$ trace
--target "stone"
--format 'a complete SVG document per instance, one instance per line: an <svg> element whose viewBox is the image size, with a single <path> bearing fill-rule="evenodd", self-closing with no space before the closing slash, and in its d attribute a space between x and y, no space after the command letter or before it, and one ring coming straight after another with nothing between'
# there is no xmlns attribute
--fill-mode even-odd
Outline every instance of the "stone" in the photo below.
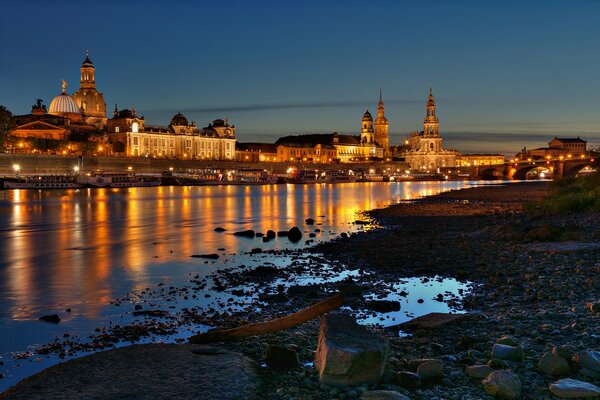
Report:
<svg viewBox="0 0 600 400"><path fill-rule="evenodd" d="M467 375L472 378L481 380L487 378L487 376L491 373L495 371L494 369L486 365L471 365L473 366L468 366L465 371L466 371Z"/></svg>
<svg viewBox="0 0 600 400"><path fill-rule="evenodd" d="M378 312L385 313L395 311L400 311L401 307L400 302L396 301L384 300L372 300L367 302L367 306L371 309Z"/></svg>
<svg viewBox="0 0 600 400"><path fill-rule="evenodd" d="M300 241L302 237L302 233L298 227L292 227L288 232L288 237L291 242L296 242Z"/></svg>
<svg viewBox="0 0 600 400"><path fill-rule="evenodd" d="M563 345L558 347L554 350L556 354L565 359L568 361L572 360L573 355L577 352L577 348L575 346L571 345Z"/></svg>
<svg viewBox="0 0 600 400"><path fill-rule="evenodd" d="M364 392L360 398L362 400L410 400L410 398L398 392L389 390L374 390L372 391L368 391Z"/></svg>
<svg viewBox="0 0 600 400"><path fill-rule="evenodd" d="M318 344L315 359L315 367L318 372L320 382L332 386L372 384L379 381L382 376L389 351L389 343L363 326L358 325L352 316L341 313L330 313L321 317Z"/></svg>
<svg viewBox="0 0 600 400"><path fill-rule="evenodd" d="M268 230L265 236L268 239L274 239L276 237L276 233L272 230Z"/></svg>
<svg viewBox="0 0 600 400"><path fill-rule="evenodd" d="M509 370L500 370L490 373L482 382L483 386L486 392L491 395L501 399L512 400L517 400L521 399L521 394L522 384L517 374Z"/></svg>
<svg viewBox="0 0 600 400"><path fill-rule="evenodd" d="M287 237L289 232L290 231L278 231L277 234L278 237Z"/></svg>
<svg viewBox="0 0 600 400"><path fill-rule="evenodd" d="M213 253L209 254L202 254L198 255L198 254L191 255L192 258L196 258L213 259L218 259L220 255Z"/></svg>
<svg viewBox="0 0 600 400"><path fill-rule="evenodd" d="M0 396L2 398L36 400L69 399L212 399L227 400L252 399L258 396L261 382L254 361L240 354L225 350L222 354L201 355L192 353L198 346L187 344L142 344L123 347L96 353L58 364L23 380Z"/></svg>
<svg viewBox="0 0 600 400"><path fill-rule="evenodd" d="M416 373L408 371L401 371L397 373L397 379L398 385L407 389L416 389L422 385L422 380L420 375Z"/></svg>
<svg viewBox="0 0 600 400"><path fill-rule="evenodd" d="M403 329L411 329L415 330L420 329L433 329L441 327L447 325L451 323L459 322L469 318L469 314L460 314L438 313L431 313L415 318L407 322L398 325L398 328Z"/></svg>
<svg viewBox="0 0 600 400"><path fill-rule="evenodd" d="M579 375L586 377L594 381L600 381L600 372L594 371L589 369L583 368L578 371Z"/></svg>
<svg viewBox="0 0 600 400"><path fill-rule="evenodd" d="M221 227L218 227L213 230L216 232L222 232L226 231L226 229Z"/></svg>
<svg viewBox="0 0 600 400"><path fill-rule="evenodd" d="M549 387L551 393L560 398L596 398L600 397L600 387L593 384L576 380L575 379L565 378L551 384Z"/></svg>
<svg viewBox="0 0 600 400"><path fill-rule="evenodd" d="M550 376L559 376L568 375L570 371L570 367L568 361L561 357L557 354L552 352L546 352L541 358L538 364L539 371L544 374Z"/></svg>
<svg viewBox="0 0 600 400"><path fill-rule="evenodd" d="M235 231L234 236L246 237L249 238L254 238L255 236L255 231L253 230L246 230L242 231L236 232Z"/></svg>
<svg viewBox="0 0 600 400"><path fill-rule="evenodd" d="M519 342L513 337L508 335L504 335L496 341L496 344L500 344L505 345L516 347L519 346Z"/></svg>
<svg viewBox="0 0 600 400"><path fill-rule="evenodd" d="M281 346L273 345L269 344L265 350L263 356L265 359L266 365L278 371L286 371L291 369L299 365L299 359L297 354L295 350L291 349Z"/></svg>
<svg viewBox="0 0 600 400"><path fill-rule="evenodd" d="M429 360L420 364L417 368L417 374L420 375L424 382L430 382L439 381L443 379L444 374L442 364L436 360Z"/></svg>
<svg viewBox="0 0 600 400"><path fill-rule="evenodd" d="M523 350L521 347L501 344L495 343L492 349L492 358L504 360L522 360L524 356Z"/></svg>
<svg viewBox="0 0 600 400"><path fill-rule="evenodd" d="M582 351L577 353L573 357L573 361L576 366L581 369L586 369L594 371L600 373L600 351Z"/></svg>
<svg viewBox="0 0 600 400"><path fill-rule="evenodd" d="M419 366L420 365L425 362L430 361L435 361L441 363L442 362L434 359L412 359L408 361L407 366L410 371L416 372Z"/></svg>
<svg viewBox="0 0 600 400"><path fill-rule="evenodd" d="M306 226L307 225L314 225L315 221L315 220L311 218L309 218L305 219Z"/></svg>
<svg viewBox="0 0 600 400"><path fill-rule="evenodd" d="M49 315L46 315L39 317L39 320L43 321L57 324L58 323L62 320L61 319L57 314L53 314Z"/></svg>

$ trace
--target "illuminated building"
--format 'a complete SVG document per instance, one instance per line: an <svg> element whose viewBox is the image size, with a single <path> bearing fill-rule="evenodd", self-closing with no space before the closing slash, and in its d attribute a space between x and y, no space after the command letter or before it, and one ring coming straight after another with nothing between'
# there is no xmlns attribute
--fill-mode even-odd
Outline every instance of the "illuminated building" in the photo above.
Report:
<svg viewBox="0 0 600 400"><path fill-rule="evenodd" d="M580 138L560 138L556 137L548 143L548 147L537 148L530 150L524 148L514 157L523 160L529 159L538 160L552 158L579 158L582 156L587 156L587 141Z"/></svg>
<svg viewBox="0 0 600 400"><path fill-rule="evenodd" d="M263 143L238 143L236 145L236 160L243 162L277 162L277 146L273 144Z"/></svg>
<svg viewBox="0 0 600 400"><path fill-rule="evenodd" d="M436 106L434 97L430 88L426 109L426 116L423 123L423 131L411 133L407 139L405 148L403 155L406 163L414 170L435 170L439 168L450 167L454 167L456 158L459 153L454 150L447 150L442 147L442 138L439 132L439 119L436 115Z"/></svg>
<svg viewBox="0 0 600 400"><path fill-rule="evenodd" d="M389 143L389 124L387 119L384 114L384 102L383 104L381 89L380 91L380 96L378 106L377 117L374 123L375 138L375 142L381 146L383 150L383 156L390 156Z"/></svg>
<svg viewBox="0 0 600 400"><path fill-rule="evenodd" d="M102 93L98 92L96 88L95 75L95 68L89 57L89 54L86 50L86 57L80 69L80 88L73 95L74 100L85 116L85 124L93 125L100 129L104 129L107 123L106 104Z"/></svg>
<svg viewBox="0 0 600 400"><path fill-rule="evenodd" d="M168 127L146 126L144 117L138 117L135 110L124 110L118 111L116 105L113 117L107 123L109 140L114 153L124 152L127 156L181 159L235 160L235 127L225 120L217 119L207 127L198 129L193 121L189 123L186 117L180 113L176 114L172 119Z"/></svg>
<svg viewBox="0 0 600 400"><path fill-rule="evenodd" d="M495 165L500 165L506 162L504 155L498 154L459 154L456 156L455 165L457 167L468 167L472 166Z"/></svg>
<svg viewBox="0 0 600 400"><path fill-rule="evenodd" d="M62 93L53 98L48 111L40 98L36 102L33 106L30 114L15 116L15 122L17 126L10 134L16 137L24 138L47 139L57 140L84 139L92 135L96 135L101 133L98 128L85 122L85 117L75 100L72 96L68 95L66 91L67 84L63 79L62 84Z"/></svg>

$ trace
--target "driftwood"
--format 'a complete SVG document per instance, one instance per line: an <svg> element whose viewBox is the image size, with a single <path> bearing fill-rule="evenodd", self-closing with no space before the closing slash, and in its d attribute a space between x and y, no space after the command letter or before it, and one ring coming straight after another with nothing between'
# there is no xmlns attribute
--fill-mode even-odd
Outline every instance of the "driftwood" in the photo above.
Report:
<svg viewBox="0 0 600 400"><path fill-rule="evenodd" d="M323 314L342 306L344 302L342 294L337 294L293 314L265 322L249 324L234 328L228 329L214 329L202 334L194 335L189 338L189 342L196 344L208 343L219 341L230 341L249 336L260 335L288 329L315 318Z"/></svg>

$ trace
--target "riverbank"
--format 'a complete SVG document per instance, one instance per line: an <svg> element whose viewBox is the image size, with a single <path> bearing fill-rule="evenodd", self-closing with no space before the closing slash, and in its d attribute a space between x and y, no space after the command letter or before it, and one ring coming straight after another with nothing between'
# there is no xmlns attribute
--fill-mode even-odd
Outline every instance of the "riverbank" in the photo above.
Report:
<svg viewBox="0 0 600 400"><path fill-rule="evenodd" d="M211 326L235 326L246 322L262 321L292 312L336 291L345 292L351 310L355 315L379 318L382 324L373 328L391 342L391 352L383 380L368 389L392 389L415 399L492 399L484 391L480 379L472 379L464 372L467 366L488 363L494 342L503 335L511 335L524 352L524 358L512 361L495 361L494 368L510 368L518 374L523 386L523 399L549 398L548 384L557 379L547 378L538 371L537 364L542 355L556 345L565 353L598 348L598 318L587 305L598 298L597 274L600 257L596 228L600 219L597 215L575 215L530 218L522 213L524 203L545 196L547 184L535 182L454 191L365 213L383 228L347 235L305 251L276 252L289 261L284 269L264 262L261 268L217 271L211 280L198 279L191 288L168 288L169 296L200 295L209 286L223 293L223 311L187 309L168 318ZM279 344L296 349L303 366L282 374L263 367L258 372L263 382L258 399L338 399L357 398L367 387L340 389L320 385L311 363L317 343L318 321L311 321L294 329L221 346L242 353L260 363L266 344ZM462 298L444 290L418 300L424 309L432 304L444 304L455 310L467 311L471 317L438 330L425 330L408 337L399 337L397 329L383 328L390 323L385 314L369 311L368 298L411 295L396 293L398 284L412 277L421 277L421 283L440 280L442 276L472 283L469 290L461 290ZM436 384L415 388L398 381L397 373L409 369L409 360L435 357L443 362L444 378ZM280 284L300 275L314 278L297 285ZM230 294L251 296L253 302L236 304ZM115 331L103 331L101 344L109 347ZM598 380L583 376L573 367L568 374L577 379ZM317 229L307 226L305 232Z"/></svg>

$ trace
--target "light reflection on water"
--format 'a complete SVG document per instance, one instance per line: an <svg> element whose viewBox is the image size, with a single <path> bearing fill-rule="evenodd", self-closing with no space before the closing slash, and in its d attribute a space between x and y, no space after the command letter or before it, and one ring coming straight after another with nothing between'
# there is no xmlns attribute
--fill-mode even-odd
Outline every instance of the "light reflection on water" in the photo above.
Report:
<svg viewBox="0 0 600 400"><path fill-rule="evenodd" d="M25 348L36 343L44 343L65 332L75 332L83 335L109 320L122 317L119 308L108 305L111 299L164 282L176 285L184 281L189 273L205 275L223 266L223 259L207 264L201 259L189 258L193 254L216 253L227 254L247 252L256 247L267 249L298 248L305 243L292 244L286 239L264 243L259 239L252 240L233 236L234 230L253 229L259 232L286 230L296 225L307 233L315 228L323 230L315 240L327 240L344 231L350 231L358 212L466 186L467 182L372 183L196 187L173 187L59 190L54 191L18 190L0 192L0 354ZM57 312L63 319L59 325L38 322L38 316ZM307 227L303 221L307 218L317 219L317 226ZM220 225L228 231L219 234L213 230Z"/></svg>

